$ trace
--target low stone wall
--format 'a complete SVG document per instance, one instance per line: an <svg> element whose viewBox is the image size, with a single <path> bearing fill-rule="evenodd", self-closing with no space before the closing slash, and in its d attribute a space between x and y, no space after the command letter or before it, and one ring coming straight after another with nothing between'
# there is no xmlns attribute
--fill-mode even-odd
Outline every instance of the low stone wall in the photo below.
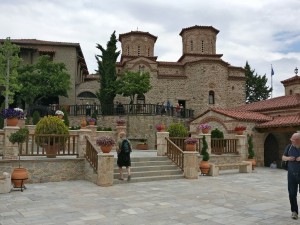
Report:
<svg viewBox="0 0 300 225"><path fill-rule="evenodd" d="M85 180L85 159L83 158L66 159L62 158L56 158L52 159L44 157L46 158L31 159L21 160L21 167L28 169L29 177L26 183L34 183L55 182L71 180ZM12 173L14 168L18 168L19 163L18 160L0 160L0 173L5 172Z"/></svg>

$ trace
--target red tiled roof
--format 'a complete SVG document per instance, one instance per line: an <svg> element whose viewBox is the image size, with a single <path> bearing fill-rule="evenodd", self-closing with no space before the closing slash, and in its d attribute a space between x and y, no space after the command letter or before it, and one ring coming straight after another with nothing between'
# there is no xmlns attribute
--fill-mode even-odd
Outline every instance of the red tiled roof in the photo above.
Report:
<svg viewBox="0 0 300 225"><path fill-rule="evenodd" d="M218 113L243 121L250 121L263 122L272 120L272 117L264 115L260 113L254 112L245 111L241 111L226 109L216 108L212 108L211 110Z"/></svg>
<svg viewBox="0 0 300 225"><path fill-rule="evenodd" d="M74 46L78 47L79 45L79 43L62 42L57 42L49 41L34 39L10 39L11 42L17 44L28 44L49 45L55 45L70 46ZM1 43L5 41L5 39L0 39L0 41Z"/></svg>
<svg viewBox="0 0 300 225"><path fill-rule="evenodd" d="M300 114L296 115L283 116L273 117L275 118L271 121L270 121L256 125L255 127L258 128L262 128L277 127L281 127L296 126L300 126Z"/></svg>
<svg viewBox="0 0 300 225"><path fill-rule="evenodd" d="M295 83L300 83L300 77L297 75L295 76L285 80L281 81L282 84L284 84L284 86L288 84Z"/></svg>
<svg viewBox="0 0 300 225"><path fill-rule="evenodd" d="M300 94L294 94L296 95L283 96L269 99L240 106L233 108L231 108L231 110L248 111L252 111L261 112L270 110L285 109L299 107L300 105Z"/></svg>

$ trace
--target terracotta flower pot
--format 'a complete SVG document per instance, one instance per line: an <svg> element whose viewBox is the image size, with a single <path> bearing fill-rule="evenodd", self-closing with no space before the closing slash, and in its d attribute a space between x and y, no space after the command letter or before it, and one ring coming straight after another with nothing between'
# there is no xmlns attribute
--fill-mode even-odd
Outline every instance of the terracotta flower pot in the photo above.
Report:
<svg viewBox="0 0 300 225"><path fill-rule="evenodd" d="M16 117L12 118L7 118L7 122L6 120L7 123L7 126L17 126L19 119Z"/></svg>
<svg viewBox="0 0 300 225"><path fill-rule="evenodd" d="M196 151L196 144L186 144L185 147L185 151Z"/></svg>
<svg viewBox="0 0 300 225"><path fill-rule="evenodd" d="M203 129L201 130L203 134L208 134L209 133L209 129Z"/></svg>
<svg viewBox="0 0 300 225"><path fill-rule="evenodd" d="M200 166L201 174L206 175L208 175L210 168L209 162L207 161L203 161L203 159L200 163L199 168Z"/></svg>
<svg viewBox="0 0 300 225"><path fill-rule="evenodd" d="M112 146L100 146L101 151L104 153L108 153L112 150Z"/></svg>
<svg viewBox="0 0 300 225"><path fill-rule="evenodd" d="M24 187L25 182L28 178L28 172L26 168L15 168L12 174L11 179L13 183L15 188L20 188Z"/></svg>

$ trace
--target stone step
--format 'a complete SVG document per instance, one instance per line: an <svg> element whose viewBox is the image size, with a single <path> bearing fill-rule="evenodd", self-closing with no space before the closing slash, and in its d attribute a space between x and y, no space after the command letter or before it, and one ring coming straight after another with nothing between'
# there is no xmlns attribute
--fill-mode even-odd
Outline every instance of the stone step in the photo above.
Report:
<svg viewBox="0 0 300 225"><path fill-rule="evenodd" d="M155 156L153 157L131 157L131 162L138 162L153 161L168 161L169 159L168 157L164 156ZM117 158L115 158L115 163L117 160Z"/></svg>
<svg viewBox="0 0 300 225"><path fill-rule="evenodd" d="M131 162L131 167L137 167L152 166L157 166L170 165L174 165L171 160L167 160L165 161L147 161L135 162ZM115 162L114 166L117 167L117 163Z"/></svg>
<svg viewBox="0 0 300 225"><path fill-rule="evenodd" d="M160 176L177 175L183 174L183 172L182 171L178 169L179 170L165 170L147 171L141 171L135 172L131 171L132 177L143 177ZM118 173L114 173L114 179L118 179L119 177L119 173L117 172ZM124 170L123 169L123 174L127 174L128 173Z"/></svg>
<svg viewBox="0 0 300 225"><path fill-rule="evenodd" d="M171 169L177 170L178 168L177 166L171 163L172 164L166 165L162 165L156 166L158 165L152 165L151 163L150 167L148 164L144 166L135 166L131 167L131 172L135 172L150 171L154 171L169 170L173 170ZM114 173L118 173L118 168L115 168L114 171ZM126 170L123 166L123 170L125 171Z"/></svg>
<svg viewBox="0 0 300 225"><path fill-rule="evenodd" d="M165 180L182 179L184 178L183 174L179 174L177 175L164 175L160 176L142 177L135 177L132 175L130 182L131 183L136 182L147 182L152 181ZM128 175L124 176L124 180L122 180L114 179L114 184L122 184L129 183L127 180L127 176Z"/></svg>

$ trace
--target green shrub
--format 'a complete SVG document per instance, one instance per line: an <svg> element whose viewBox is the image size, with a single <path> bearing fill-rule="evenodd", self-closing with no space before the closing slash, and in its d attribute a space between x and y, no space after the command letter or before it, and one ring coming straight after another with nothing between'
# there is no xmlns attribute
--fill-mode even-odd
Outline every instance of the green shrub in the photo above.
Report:
<svg viewBox="0 0 300 225"><path fill-rule="evenodd" d="M189 133L187 129L183 124L179 123L173 123L172 125L171 123L167 130L169 133L169 137L187 137Z"/></svg>
<svg viewBox="0 0 300 225"><path fill-rule="evenodd" d="M248 159L253 159L255 155L253 148L253 140L251 135L248 135Z"/></svg>
<svg viewBox="0 0 300 225"><path fill-rule="evenodd" d="M35 140L38 145L41 146L48 143L51 145L55 143L62 145L67 142L67 138L61 137L52 137L48 136L42 137L44 136L37 136L40 135L56 134L59 135L68 135L69 133L68 128L61 119L60 119L56 116L45 116L38 122L35 128L35 132L36 138Z"/></svg>
<svg viewBox="0 0 300 225"><path fill-rule="evenodd" d="M26 117L25 121L25 125L31 125L30 122L30 117L28 117L30 116Z"/></svg>
<svg viewBox="0 0 300 225"><path fill-rule="evenodd" d="M220 138L224 139L224 135L222 131L221 131L217 128L211 131L211 138Z"/></svg>
<svg viewBox="0 0 300 225"><path fill-rule="evenodd" d="M4 118L2 117L0 117L0 129L3 129L4 127ZM5 103L4 101L1 105L0 110L1 112L5 107Z"/></svg>
<svg viewBox="0 0 300 225"><path fill-rule="evenodd" d="M40 121L40 113L38 111L34 111L32 119L32 124L35 125Z"/></svg>
<svg viewBox="0 0 300 225"><path fill-rule="evenodd" d="M96 119L95 124L96 126L97 124L97 110L96 110L92 113L91 118L92 118Z"/></svg>
<svg viewBox="0 0 300 225"><path fill-rule="evenodd" d="M205 136L203 136L202 139L202 144L201 155L203 156L202 160L204 161L208 161L210 157L208 151L207 153L208 147L208 146L207 142L205 138Z"/></svg>

